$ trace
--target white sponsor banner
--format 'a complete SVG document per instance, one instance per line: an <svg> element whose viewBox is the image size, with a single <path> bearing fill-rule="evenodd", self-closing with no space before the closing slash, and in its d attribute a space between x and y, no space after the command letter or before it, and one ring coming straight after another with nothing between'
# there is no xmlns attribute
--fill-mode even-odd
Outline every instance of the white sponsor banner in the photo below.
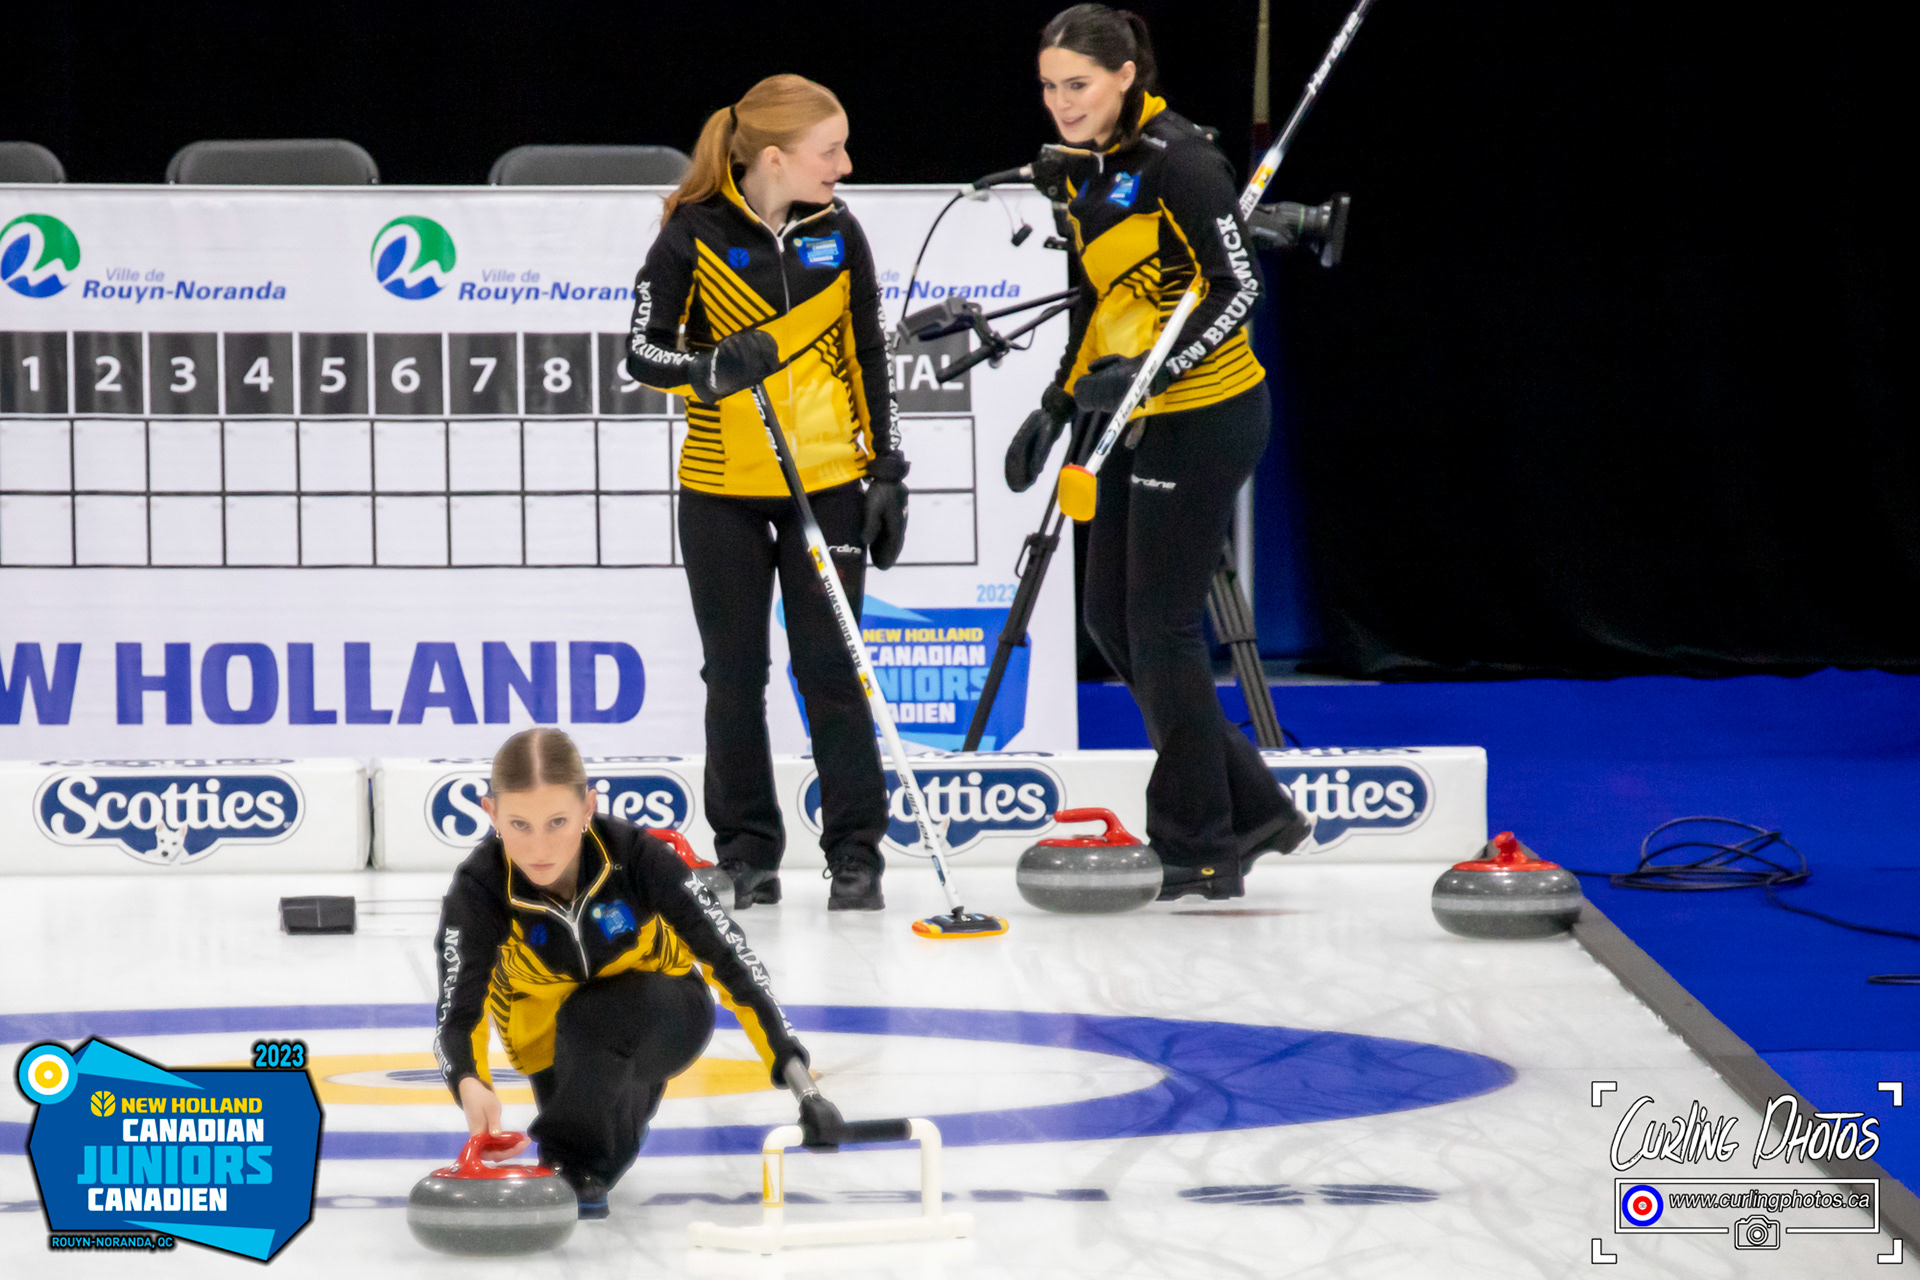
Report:
<svg viewBox="0 0 1920 1280"><path fill-rule="evenodd" d="M1277 779L1316 822L1315 841L1300 852L1346 861L1458 861L1475 855L1487 840L1485 752L1476 746L1391 749L1263 752ZM1145 790L1155 757L1151 751L1076 751L1072 752L934 753L916 758L915 775L956 857L966 865L1011 866L1034 841L1052 834L1096 833L1097 824L1059 829L1053 817L1060 809L1110 808L1133 834L1145 841ZM375 865L406 870L453 868L489 830L478 801L486 792L487 760L380 760L373 777L376 806ZM712 833L701 807L702 760L698 757L590 759L587 768L602 809L649 827L677 827L704 856L713 857ZM788 843L783 865L798 868L821 867L817 778L810 757L784 755L775 757L776 789L786 817ZM891 867L925 861L906 852L917 843L902 790L889 771L893 823L884 847Z"/></svg>
<svg viewBox="0 0 1920 1280"><path fill-rule="evenodd" d="M0 762L0 874L96 874L359 871L367 866L369 829L366 773L358 760L214 759Z"/></svg>
<svg viewBox="0 0 1920 1280"><path fill-rule="evenodd" d="M0 599L0 756L485 756L515 727L559 723L592 755L694 753L704 748L700 649L677 552L675 461L685 424L679 403L626 380L622 365L633 278L659 224L661 191L645 189L228 189L21 186L0 191ZM1010 599L1021 540L1038 524L1048 485L1012 496L999 476L1003 448L1051 375L1065 324L1055 320L1032 350L941 387L933 375L969 348L965 334L894 354L914 496L906 555L893 571L868 574L867 640L909 742L939 750L960 744ZM1008 217L1048 226L1048 205L1030 192L954 209L929 247L916 308L958 291L991 308L1063 287L1063 259L1035 237L1011 246ZM1064 570L1046 587L997 709L991 745L1057 750L1077 745L1071 588ZM843 191L872 240L891 322L920 240L950 188L854 188ZM769 618L773 684L768 714L775 749L800 753L807 742L778 615Z"/></svg>

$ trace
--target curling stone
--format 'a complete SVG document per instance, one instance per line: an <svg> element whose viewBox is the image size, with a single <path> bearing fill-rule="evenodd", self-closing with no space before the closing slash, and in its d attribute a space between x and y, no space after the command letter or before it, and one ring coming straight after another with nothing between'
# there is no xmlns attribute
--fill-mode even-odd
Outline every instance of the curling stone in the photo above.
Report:
<svg viewBox="0 0 1920 1280"><path fill-rule="evenodd" d="M438 1169L417 1183L409 1197L408 1224L417 1241L437 1251L471 1255L506 1255L530 1253L558 1246L569 1237L580 1215L576 1195L567 1182L550 1169L540 1166L486 1164L481 1157L487 1151L506 1151L524 1139L522 1133L478 1134L468 1141L453 1166Z"/></svg>
<svg viewBox="0 0 1920 1280"><path fill-rule="evenodd" d="M651 829L650 834L670 845L686 865L694 871L696 876L722 906L733 902L734 887L730 876L715 863L702 859L682 833L671 828Z"/></svg>
<svg viewBox="0 0 1920 1280"><path fill-rule="evenodd" d="M1135 909L1157 899L1163 880L1161 862L1153 850L1126 831L1113 812L1102 807L1058 811L1054 816L1057 823L1103 822L1106 828L1100 835L1046 838L1024 851L1016 865L1016 886L1026 902L1049 911L1071 914L1111 914Z"/></svg>
<svg viewBox="0 0 1920 1280"><path fill-rule="evenodd" d="M1578 917L1584 900L1577 877L1552 862L1539 859L1510 832L1502 832L1489 842L1481 857L1454 865L1439 878L1432 891L1432 910L1437 921L1450 932L1469 937L1514 939L1548 936L1569 929Z"/></svg>

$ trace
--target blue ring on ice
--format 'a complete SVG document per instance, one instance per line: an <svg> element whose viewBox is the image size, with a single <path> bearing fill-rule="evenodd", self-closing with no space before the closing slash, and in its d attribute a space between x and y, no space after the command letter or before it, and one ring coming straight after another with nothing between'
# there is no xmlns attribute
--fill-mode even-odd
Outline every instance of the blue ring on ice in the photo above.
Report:
<svg viewBox="0 0 1920 1280"><path fill-rule="evenodd" d="M1503 1087L1515 1080L1514 1068L1489 1056L1407 1040L1270 1026L1103 1015L881 1006L785 1005L797 1031L946 1038L1065 1048L1129 1058L1161 1069L1163 1079L1133 1092L1043 1106L934 1115L946 1147L1132 1138L1281 1126L1391 1113L1458 1101ZM178 1009L0 1015L0 1043L226 1032L269 1032L432 1027L435 1012L429 1004L365 1004ZM464 1138L456 1132L359 1132L325 1129L322 1156L334 1159L443 1159L456 1153ZM766 1124L651 1129L642 1157L751 1153L759 1151ZM0 1122L0 1154L22 1154L27 1125Z"/></svg>

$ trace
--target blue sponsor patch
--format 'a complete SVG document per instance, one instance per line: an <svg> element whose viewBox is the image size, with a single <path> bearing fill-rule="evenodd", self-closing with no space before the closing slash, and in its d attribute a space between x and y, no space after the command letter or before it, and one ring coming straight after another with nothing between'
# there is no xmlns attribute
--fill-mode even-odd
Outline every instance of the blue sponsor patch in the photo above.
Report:
<svg viewBox="0 0 1920 1280"><path fill-rule="evenodd" d="M544 946L546 939L546 926L542 923L533 926L529 931L527 936L529 945L536 947Z"/></svg>
<svg viewBox="0 0 1920 1280"><path fill-rule="evenodd" d="M728 265L736 270L744 268L749 264L749 251L740 247L734 247L728 249L727 256Z"/></svg>
<svg viewBox="0 0 1920 1280"><path fill-rule="evenodd" d="M794 242L803 266L812 267L839 268L844 261L844 243L840 233L836 232L830 236L818 238L801 237Z"/></svg>
<svg viewBox="0 0 1920 1280"><path fill-rule="evenodd" d="M590 914L605 938L610 940L623 934L635 931L633 916L623 901L595 904Z"/></svg>
<svg viewBox="0 0 1920 1280"><path fill-rule="evenodd" d="M1136 198L1139 174L1122 172L1116 175L1106 202L1125 208L1131 207Z"/></svg>

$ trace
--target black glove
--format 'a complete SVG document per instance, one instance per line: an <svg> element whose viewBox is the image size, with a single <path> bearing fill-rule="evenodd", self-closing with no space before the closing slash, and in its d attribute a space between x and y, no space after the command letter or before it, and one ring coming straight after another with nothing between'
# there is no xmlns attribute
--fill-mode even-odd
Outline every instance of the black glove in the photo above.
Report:
<svg viewBox="0 0 1920 1280"><path fill-rule="evenodd" d="M781 365L777 344L771 335L759 329L746 329L731 334L721 340L715 348L700 355L689 369L689 381L694 397L702 403L713 404L727 396L752 387L778 371Z"/></svg>
<svg viewBox="0 0 1920 1280"><path fill-rule="evenodd" d="M1044 467L1053 446L1075 412L1076 400L1056 385L1050 385L1043 391L1041 407L1028 415L1011 441L1005 457L1004 472L1009 489L1016 493L1024 492L1032 485Z"/></svg>
<svg viewBox="0 0 1920 1280"><path fill-rule="evenodd" d="M873 565L880 570L890 569L897 561L903 547L907 526L908 491L904 480L910 468L908 461L897 453L873 458L868 465L869 486L866 490L862 538L869 550Z"/></svg>
<svg viewBox="0 0 1920 1280"><path fill-rule="evenodd" d="M1126 357L1110 355L1094 360L1075 383L1073 397L1080 410L1111 415L1116 412L1145 360L1146 356ZM1148 396L1160 395L1174 379L1164 362L1149 385Z"/></svg>
<svg viewBox="0 0 1920 1280"><path fill-rule="evenodd" d="M808 1093L799 1102L799 1120L803 1133L803 1146L814 1149L836 1149L838 1139L844 1127L844 1119L835 1105L819 1093Z"/></svg>

